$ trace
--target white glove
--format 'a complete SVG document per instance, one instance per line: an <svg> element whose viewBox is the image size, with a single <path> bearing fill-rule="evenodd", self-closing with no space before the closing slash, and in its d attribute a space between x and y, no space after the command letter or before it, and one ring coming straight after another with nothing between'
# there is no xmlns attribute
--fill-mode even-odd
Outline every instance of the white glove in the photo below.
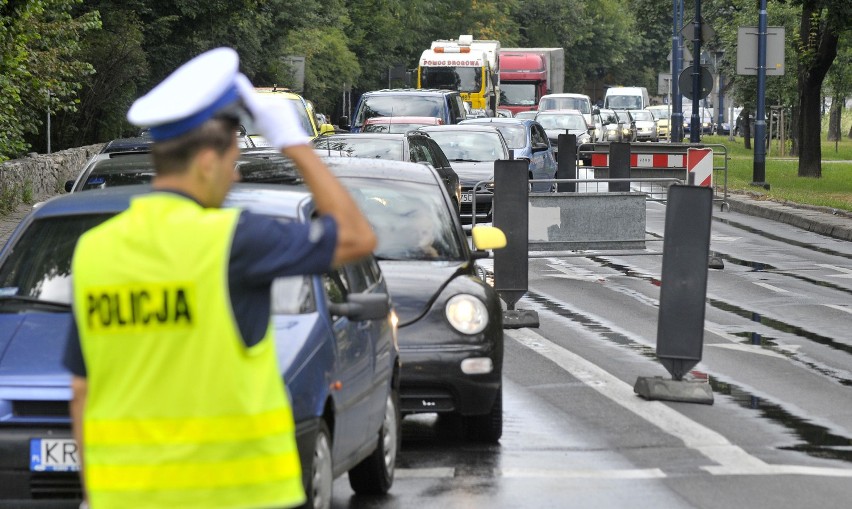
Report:
<svg viewBox="0 0 852 509"><path fill-rule="evenodd" d="M280 150L292 146L309 144L311 139L305 132L290 101L274 93L266 94L257 93L251 83L245 75L239 73L236 78L236 87L247 109L252 115L256 130L267 139L270 145Z"/></svg>

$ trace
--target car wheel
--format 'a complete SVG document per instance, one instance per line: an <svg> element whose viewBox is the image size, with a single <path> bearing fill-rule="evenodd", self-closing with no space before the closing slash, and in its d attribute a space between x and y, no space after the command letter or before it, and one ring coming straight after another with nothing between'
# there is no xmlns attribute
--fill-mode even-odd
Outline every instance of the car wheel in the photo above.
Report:
<svg viewBox="0 0 852 509"><path fill-rule="evenodd" d="M333 461L331 447L331 436L325 421L320 420L319 427L314 446L314 452L308 479L305 488L306 500L303 509L329 509L331 504L333 477Z"/></svg>
<svg viewBox="0 0 852 509"><path fill-rule="evenodd" d="M472 441L494 443L498 442L502 435L503 422L502 401L502 386L498 391L491 409L487 414L482 415L464 416L463 426L465 438Z"/></svg>
<svg viewBox="0 0 852 509"><path fill-rule="evenodd" d="M401 444L399 398L396 390L392 390L387 399L384 418L378 434L378 445L371 455L350 470L348 475L351 488L358 494L366 494L379 495L387 493L393 483L396 459Z"/></svg>

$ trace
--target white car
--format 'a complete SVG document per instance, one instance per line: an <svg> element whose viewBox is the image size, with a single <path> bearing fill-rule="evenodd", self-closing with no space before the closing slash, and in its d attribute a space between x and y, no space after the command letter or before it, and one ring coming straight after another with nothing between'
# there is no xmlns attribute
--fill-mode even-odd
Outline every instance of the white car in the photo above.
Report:
<svg viewBox="0 0 852 509"><path fill-rule="evenodd" d="M636 131L636 141L648 141L657 142L659 138L657 123L652 113L646 110L632 110L631 114L635 123Z"/></svg>

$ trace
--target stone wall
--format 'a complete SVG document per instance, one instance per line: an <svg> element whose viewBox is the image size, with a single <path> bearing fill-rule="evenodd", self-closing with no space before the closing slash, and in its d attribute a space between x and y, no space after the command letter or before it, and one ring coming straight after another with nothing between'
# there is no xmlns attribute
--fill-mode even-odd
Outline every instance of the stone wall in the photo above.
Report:
<svg viewBox="0 0 852 509"><path fill-rule="evenodd" d="M64 193L64 183L76 177L90 158L101 150L103 143L56 152L51 154L35 154L21 159L11 160L0 164L0 213L14 209L23 203L32 203L45 200L55 195Z"/></svg>

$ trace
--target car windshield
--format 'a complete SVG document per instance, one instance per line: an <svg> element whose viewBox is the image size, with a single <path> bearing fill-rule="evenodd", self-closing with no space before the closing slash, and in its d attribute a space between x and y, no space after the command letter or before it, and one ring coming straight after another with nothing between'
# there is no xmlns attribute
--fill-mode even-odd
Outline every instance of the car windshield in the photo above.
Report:
<svg viewBox="0 0 852 509"><path fill-rule="evenodd" d="M537 87L535 83L506 83L504 82L500 84L500 105L517 106L530 106L535 104Z"/></svg>
<svg viewBox="0 0 852 509"><path fill-rule="evenodd" d="M654 119L651 113L647 111L641 110L637 110L632 112L632 117L633 115L634 120L641 121L653 121Z"/></svg>
<svg viewBox="0 0 852 509"><path fill-rule="evenodd" d="M362 132L387 133L405 133L411 130L415 130L418 128L428 124L416 123L385 123L381 124L373 124L365 125Z"/></svg>
<svg viewBox="0 0 852 509"><path fill-rule="evenodd" d="M481 67L427 67L421 67L421 84L422 88L428 88L457 90L463 92L478 92L482 89L481 71Z"/></svg>
<svg viewBox="0 0 852 509"><path fill-rule="evenodd" d="M536 120L546 129L560 129L583 130L587 129L584 118L580 115L549 115L541 114L536 117Z"/></svg>
<svg viewBox="0 0 852 509"><path fill-rule="evenodd" d="M315 140L315 147L320 150L328 151L333 155L340 155L352 157L375 158L380 159L399 160L403 160L403 143L401 139L380 139L372 138L360 135L355 135L345 138L340 138L328 137Z"/></svg>
<svg viewBox="0 0 852 509"><path fill-rule="evenodd" d="M40 219L31 223L0 268L0 299L12 297L25 297L42 301L70 304L72 300L70 273L73 252L79 238L84 232L108 219L111 215L101 214L99 215L69 216Z"/></svg>
<svg viewBox="0 0 852 509"><path fill-rule="evenodd" d="M642 100L640 96L632 95L611 95L606 97L606 106L619 109L642 109Z"/></svg>
<svg viewBox="0 0 852 509"><path fill-rule="evenodd" d="M655 118L660 119L667 119L670 117L670 113L668 109L653 109L655 110L651 110L651 111Z"/></svg>
<svg viewBox="0 0 852 509"><path fill-rule="evenodd" d="M462 260L464 251L452 216L453 212L444 200L444 196L438 188L441 184L436 181L434 185L422 183L352 177L344 177L340 180L349 190L372 226L378 238L378 246L374 252L379 259L392 260Z"/></svg>
<svg viewBox="0 0 852 509"><path fill-rule="evenodd" d="M38 219L31 224L16 243L10 255L0 267L0 312L5 312L9 303L27 303L34 305L45 303L70 305L72 301L71 272L72 256L78 240L83 233L110 218L112 214L88 214ZM272 292L273 297L272 306L273 312L287 314L307 313L316 310L310 280L302 275L276 279Z"/></svg>
<svg viewBox="0 0 852 509"><path fill-rule="evenodd" d="M152 169L145 170L116 172L92 173L88 176L82 186L78 191L82 191L110 187L150 183L156 172Z"/></svg>
<svg viewBox="0 0 852 509"><path fill-rule="evenodd" d="M290 101L297 116L300 124L306 135L313 137L317 135L311 122L307 108L303 102L298 98L286 98ZM270 145L263 138L259 136L260 131L248 118L244 120L244 125L247 134L257 147L265 147Z"/></svg>
<svg viewBox="0 0 852 509"><path fill-rule="evenodd" d="M526 147L527 143L527 131L525 127L521 125L516 125L499 123L483 122L474 121L470 123L489 125L497 128L503 136L509 148L514 149Z"/></svg>
<svg viewBox="0 0 852 509"><path fill-rule="evenodd" d="M470 161L474 162L485 161L493 161L499 159L504 159L508 157L504 150L499 133L495 131L466 131L453 129L442 131L428 131L429 135L436 141L450 161Z"/></svg>
<svg viewBox="0 0 852 509"><path fill-rule="evenodd" d="M355 125L360 125L368 118L379 116L415 116L442 117L442 106L444 99L440 96L420 96L412 94L405 94L385 95L379 94L365 98L355 120Z"/></svg>
<svg viewBox="0 0 852 509"><path fill-rule="evenodd" d="M584 98L572 97L545 97L540 100L539 111L561 109L574 109L580 111L580 113L587 114L591 113L591 109L590 102Z"/></svg>

